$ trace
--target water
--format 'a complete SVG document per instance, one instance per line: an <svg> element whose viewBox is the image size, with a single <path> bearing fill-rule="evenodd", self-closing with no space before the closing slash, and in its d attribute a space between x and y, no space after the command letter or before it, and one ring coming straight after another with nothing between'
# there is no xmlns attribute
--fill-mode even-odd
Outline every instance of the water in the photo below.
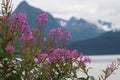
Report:
<svg viewBox="0 0 120 80"><path fill-rule="evenodd" d="M89 66L94 68L90 70L89 75L94 76L96 77L96 80L98 80L98 77L97 76L104 74L102 72L103 68L104 69L110 64L118 58L120 58L120 55L106 55L102 56L89 56L92 60L92 62ZM120 80L120 69L116 70L118 71L115 71L116 74L111 75L107 80ZM78 76L81 76L83 74L79 73L78 72Z"/></svg>

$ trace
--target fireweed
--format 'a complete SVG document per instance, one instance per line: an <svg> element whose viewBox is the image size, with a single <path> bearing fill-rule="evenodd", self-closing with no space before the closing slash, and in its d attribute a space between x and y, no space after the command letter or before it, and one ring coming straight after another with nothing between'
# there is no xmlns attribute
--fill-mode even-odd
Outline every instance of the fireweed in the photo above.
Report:
<svg viewBox="0 0 120 80"><path fill-rule="evenodd" d="M43 31L45 27L45 25L48 21L48 14L43 12L39 14L35 20L35 22L41 23L39 25L36 29L30 27L26 19L26 14L22 13L14 13L10 19L10 15L12 9L11 6L11 0L2 0L2 15L0 18L0 80L64 80L68 79L75 80L97 80L92 76L89 75L88 72L90 68L87 67L87 64L91 63L91 59L88 57L84 57L82 53L80 53L76 50L71 51L64 48L64 46L68 40L72 38L69 32L65 31L60 27L50 30L49 35L48 37L45 37ZM118 58L117 60L110 65L104 70L103 71L104 74L100 76L98 80L105 80L117 69L120 65L120 59ZM78 70L82 72L87 76L84 77L79 77L77 76L77 72Z"/></svg>

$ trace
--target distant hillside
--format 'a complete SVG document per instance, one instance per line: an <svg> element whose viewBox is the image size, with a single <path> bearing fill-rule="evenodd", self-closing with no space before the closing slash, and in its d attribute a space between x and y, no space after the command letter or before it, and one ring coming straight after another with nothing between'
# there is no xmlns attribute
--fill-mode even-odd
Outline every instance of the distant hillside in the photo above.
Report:
<svg viewBox="0 0 120 80"><path fill-rule="evenodd" d="M48 34L50 29L56 28L61 26L58 24L62 24L63 28L64 29L72 34L72 39L71 41L83 40L92 38L97 36L103 33L104 31L101 29L97 27L98 26L94 24L87 21L83 19L79 19L79 20L73 17L68 21L63 19L57 18L56 20L49 12L48 15L48 23L46 25L45 32L44 30L45 34ZM35 20L35 19L40 12L44 12L43 10L30 6L26 1L22 1L18 6L14 12L12 13L20 13L18 12L26 13L27 15L27 19L30 26L35 28L37 26Z"/></svg>
<svg viewBox="0 0 120 80"><path fill-rule="evenodd" d="M62 25L60 26L64 25L60 23L65 23L67 24L63 26L65 30L69 31L72 35L72 41L83 40L84 40L96 37L105 32L104 31L104 30L100 28L96 25L85 20L81 18L82 19L77 19L74 17L71 18L71 19L67 21L62 19L61 20L57 18L56 21L60 24Z"/></svg>
<svg viewBox="0 0 120 80"><path fill-rule="evenodd" d="M79 51L85 53L83 54L92 55L90 54L94 55L92 54L96 55L109 54L120 54L120 32L107 32L103 34L98 37L91 39L83 41L79 41L71 43L72 44L67 45L67 48L72 49L77 49Z"/></svg>
<svg viewBox="0 0 120 80"><path fill-rule="evenodd" d="M22 1L18 6L14 12L12 13L20 13L18 12L26 13L27 14L27 18L28 22L31 27L36 27L37 26L35 20L35 19L38 15L40 12L45 12L43 10L30 6L26 1ZM48 15L48 20L49 20L47 24L46 25L45 31L47 34L49 30L60 26L49 12Z"/></svg>

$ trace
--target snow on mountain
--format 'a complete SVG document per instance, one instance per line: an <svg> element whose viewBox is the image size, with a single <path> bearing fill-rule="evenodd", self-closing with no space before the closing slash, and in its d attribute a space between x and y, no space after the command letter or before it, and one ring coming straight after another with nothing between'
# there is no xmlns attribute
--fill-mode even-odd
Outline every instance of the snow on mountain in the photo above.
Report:
<svg viewBox="0 0 120 80"><path fill-rule="evenodd" d="M65 21L60 20L62 21L59 22L61 26L65 27L67 24L67 22Z"/></svg>
<svg viewBox="0 0 120 80"><path fill-rule="evenodd" d="M64 27L67 25L67 20L62 19L58 18L55 18L55 19L59 25L60 24L63 28Z"/></svg>
<svg viewBox="0 0 120 80"><path fill-rule="evenodd" d="M81 40L83 40L95 37L105 32L104 31L104 30L100 28L96 25L95 24L88 21L82 18L78 19L74 18L76 17L72 17L68 20L69 21L58 18L55 20L63 27L64 27L65 30L71 33L72 37L72 41ZM63 22L61 23L65 22L65 25L63 26L61 25L64 25L60 23Z"/></svg>

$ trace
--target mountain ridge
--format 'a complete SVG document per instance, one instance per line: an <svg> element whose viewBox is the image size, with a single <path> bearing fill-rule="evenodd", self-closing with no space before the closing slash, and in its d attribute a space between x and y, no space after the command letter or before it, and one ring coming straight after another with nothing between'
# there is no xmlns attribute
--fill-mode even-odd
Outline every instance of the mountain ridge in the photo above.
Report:
<svg viewBox="0 0 120 80"><path fill-rule="evenodd" d="M103 34L95 38L82 41L77 41L72 43L68 45L67 44L67 48L73 50L73 49L77 49L78 51L82 52L87 55L103 55L107 54L105 55L110 54L120 54L120 31L114 32L110 31L110 32L103 33Z"/></svg>
<svg viewBox="0 0 120 80"><path fill-rule="evenodd" d="M25 1L22 1L14 11L12 14L22 12L20 13L25 13L27 16L27 20L29 25L34 28L38 26L39 25L35 25L38 23L35 22L35 18L37 18L38 14L41 12L46 12L41 9L34 7L30 5ZM44 29L45 33L49 33L49 30L55 28L56 28L60 26L51 14L47 12L48 14L48 22L46 24L45 31Z"/></svg>
<svg viewBox="0 0 120 80"><path fill-rule="evenodd" d="M97 25L94 24L87 21L88 20L81 19L77 19L74 17L73 17L68 21L63 19L63 22L62 22L65 26L65 23L67 27L62 27L63 29L71 33L72 37L71 41L69 42L80 40L84 40L88 39L93 38L103 33L105 31L98 29ZM40 12L45 12L41 9L39 9L34 7L30 5L25 1L22 1L18 6L13 13L13 14L16 13L23 12L21 13L26 13L27 15L27 20L29 25L34 28L37 26L35 20L35 19ZM48 21L44 30L44 32L47 36L48 34L50 29L51 29L55 28L60 27L60 23L55 20L55 19L51 14L47 12L48 14ZM59 21L62 19L58 19Z"/></svg>
<svg viewBox="0 0 120 80"><path fill-rule="evenodd" d="M89 22L86 20L82 18L78 19L74 18L76 17L72 17L68 20L61 19L61 21L65 22L66 24L66 26L64 26L64 29L72 34L73 39L70 41L84 40L96 37L105 32L103 31L105 30L103 30L93 23ZM56 21L60 24L60 18L58 22L58 18Z"/></svg>

